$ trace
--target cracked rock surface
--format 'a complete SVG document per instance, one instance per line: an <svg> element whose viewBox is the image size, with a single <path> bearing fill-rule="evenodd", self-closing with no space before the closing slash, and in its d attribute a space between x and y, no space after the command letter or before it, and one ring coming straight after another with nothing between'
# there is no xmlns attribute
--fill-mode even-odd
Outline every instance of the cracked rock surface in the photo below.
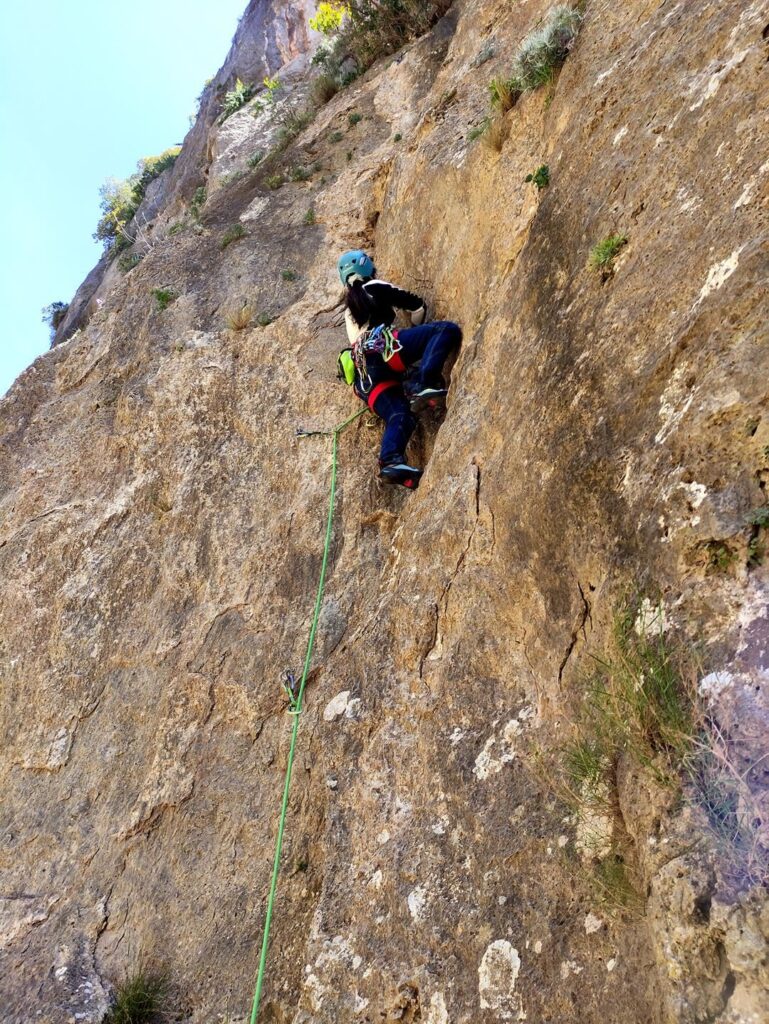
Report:
<svg viewBox="0 0 769 1024"><path fill-rule="evenodd" d="M7 1024L102 1021L115 986L141 963L163 963L173 983L176 1018L193 1024L246 1019L256 967L290 727L281 680L301 668L321 559L331 455L327 437L297 437L296 428L327 429L356 411L356 399L334 379L341 329L336 254L354 246L372 250L381 274L425 295L432 315L464 326L443 423L423 420L410 452L427 470L416 494L385 489L375 474L380 429L365 416L345 431L327 590L301 725L263 1013L274 1024L484 1024L520 1020L566 1024L764 1024L769 1018L769 905L763 885L728 873L706 838L700 809L661 791L632 763L617 764L617 801L600 829L623 840L641 899L629 909L607 908L591 883L584 829L543 780L538 753L557 753L592 667L629 592L661 596L671 628L703 652L700 690L757 798L756 843L769 850L769 568L757 558L750 512L765 505L769 458L767 67L769 2L590 1L575 47L551 88L524 95L508 114L500 152L467 137L487 111L488 86L550 5L458 0L432 31L342 90L266 170L247 161L274 138L275 124L244 109L219 126L215 88L236 75L285 73L284 103L307 95L310 4L251 2L176 165L154 197L149 253L129 274L97 267L56 346L24 373L0 404L0 787L0 1005ZM607 278L587 267L591 246L619 231L629 238ZM224 317L245 302L274 322L234 332ZM309 167L309 178L268 188L269 175ZM210 186L199 224L186 211L200 183ZM523 178L546 163L551 183L540 195ZM150 292L158 287L177 296L162 312ZM222 249L224 233L237 223L247 234Z"/></svg>

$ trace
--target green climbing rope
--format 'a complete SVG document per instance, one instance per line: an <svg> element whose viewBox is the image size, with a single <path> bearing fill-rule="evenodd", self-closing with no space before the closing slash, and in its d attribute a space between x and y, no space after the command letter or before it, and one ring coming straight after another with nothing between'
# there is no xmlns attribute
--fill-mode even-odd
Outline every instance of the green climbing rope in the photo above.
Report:
<svg viewBox="0 0 769 1024"><path fill-rule="evenodd" d="M336 490L338 439L343 430L368 410L363 408L329 431L298 431L299 436L332 435L332 464L329 502L323 555L310 632L299 687L290 709L293 721L271 879L258 969L250 1019L250 1024L256 1024L266 967L268 945L275 898L294 758L304 691L309 670L322 602L331 541Z"/></svg>

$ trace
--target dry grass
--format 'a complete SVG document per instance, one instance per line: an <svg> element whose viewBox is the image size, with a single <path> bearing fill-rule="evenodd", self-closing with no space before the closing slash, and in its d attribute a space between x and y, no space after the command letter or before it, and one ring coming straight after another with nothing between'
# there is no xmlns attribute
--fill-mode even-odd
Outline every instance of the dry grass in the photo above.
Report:
<svg viewBox="0 0 769 1024"><path fill-rule="evenodd" d="M316 105L321 106L330 101L339 90L339 83L335 76L331 74L323 72L313 79L311 87L311 99Z"/></svg>
<svg viewBox="0 0 769 1024"><path fill-rule="evenodd" d="M509 128L504 115L500 114L490 118L488 126L481 136L484 146L497 153L500 153L509 134Z"/></svg>
<svg viewBox="0 0 769 1024"><path fill-rule="evenodd" d="M229 330L236 331L241 331L247 329L250 325L254 316L254 308L250 305L245 303L240 307L234 307L224 312L224 320Z"/></svg>
<svg viewBox="0 0 769 1024"><path fill-rule="evenodd" d="M492 107L499 109L502 113L506 113L514 107L520 95L520 90L516 88L516 84L514 81L501 78L495 78L490 83L489 87L491 103Z"/></svg>

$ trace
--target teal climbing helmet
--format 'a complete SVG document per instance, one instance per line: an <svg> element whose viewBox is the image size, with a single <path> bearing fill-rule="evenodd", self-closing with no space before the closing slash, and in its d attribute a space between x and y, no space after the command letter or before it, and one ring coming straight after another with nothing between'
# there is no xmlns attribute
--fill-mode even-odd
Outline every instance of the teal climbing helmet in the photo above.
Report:
<svg viewBox="0 0 769 1024"><path fill-rule="evenodd" d="M353 250L345 253L338 259L338 272L343 285L347 286L350 277L357 275L365 279L371 279L376 273L373 261L366 253L360 250Z"/></svg>

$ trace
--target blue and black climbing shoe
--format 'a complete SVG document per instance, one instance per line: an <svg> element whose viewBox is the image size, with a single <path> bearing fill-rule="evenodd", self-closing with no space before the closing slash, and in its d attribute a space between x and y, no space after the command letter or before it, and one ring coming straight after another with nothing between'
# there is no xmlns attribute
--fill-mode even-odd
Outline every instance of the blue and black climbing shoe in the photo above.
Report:
<svg viewBox="0 0 769 1024"><path fill-rule="evenodd" d="M447 389L443 387L423 387L417 390L411 391L408 395L410 407L413 413L418 413L426 409L441 411L445 406L445 401L447 393Z"/></svg>
<svg viewBox="0 0 769 1024"><path fill-rule="evenodd" d="M401 462L394 462L382 466L380 470L380 476L385 482L399 485L412 490L416 488L422 475L422 471L414 467Z"/></svg>

